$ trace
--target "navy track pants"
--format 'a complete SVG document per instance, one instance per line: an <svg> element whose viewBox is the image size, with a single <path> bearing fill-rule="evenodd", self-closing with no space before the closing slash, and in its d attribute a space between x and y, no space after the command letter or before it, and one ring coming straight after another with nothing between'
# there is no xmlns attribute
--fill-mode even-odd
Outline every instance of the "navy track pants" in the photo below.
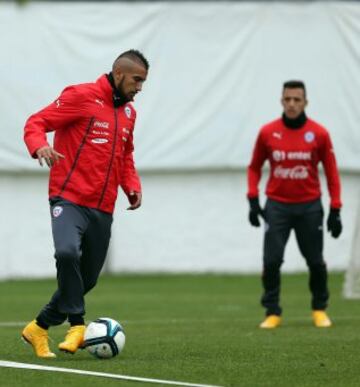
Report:
<svg viewBox="0 0 360 387"><path fill-rule="evenodd" d="M84 295L95 286L105 260L110 240L112 219L112 215L98 210L77 205L59 197L50 199L51 218L57 274L57 289L49 302L41 311L38 318L49 326L58 325L69 319L70 323L72 315L83 316L85 312Z"/></svg>
<svg viewBox="0 0 360 387"><path fill-rule="evenodd" d="M294 230L298 246L302 255L305 259L309 270L309 287L312 295L311 306L312 310L322 310L326 309L329 296L327 284L327 269L323 257L323 219L324 215L322 205L320 199L311 202L290 204L283 203L268 199L265 208L265 216L266 220L264 241L263 262L263 271L262 280L264 291L263 295L261 299L261 303L266 310L266 315L276 314L281 316L282 310L279 303L280 295L280 268L283 262L284 252L291 230Z"/></svg>

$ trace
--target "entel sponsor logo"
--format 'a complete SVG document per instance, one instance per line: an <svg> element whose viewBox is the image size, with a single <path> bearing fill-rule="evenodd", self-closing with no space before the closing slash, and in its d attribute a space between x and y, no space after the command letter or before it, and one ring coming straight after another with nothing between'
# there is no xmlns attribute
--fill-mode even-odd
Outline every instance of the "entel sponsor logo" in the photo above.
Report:
<svg viewBox="0 0 360 387"><path fill-rule="evenodd" d="M292 168L284 168L280 165L275 168L274 173L274 177L276 178L287 179L300 180L307 179L309 175L308 171L306 166L300 165L298 165Z"/></svg>
<svg viewBox="0 0 360 387"><path fill-rule="evenodd" d="M102 129L107 129L109 128L109 124L110 123L106 122L95 121L94 126L95 127L104 128Z"/></svg>
<svg viewBox="0 0 360 387"><path fill-rule="evenodd" d="M284 160L286 159L286 155L285 151L275 150L274 149L272 156L273 154L273 158L275 161L279 161Z"/></svg>
<svg viewBox="0 0 360 387"><path fill-rule="evenodd" d="M311 152L298 151L296 152L288 152L287 154L287 158L290 160L311 160Z"/></svg>
<svg viewBox="0 0 360 387"><path fill-rule="evenodd" d="M97 144L103 144L108 142L108 139L104 138L94 138L96 139L92 139L91 142Z"/></svg>
<svg viewBox="0 0 360 387"><path fill-rule="evenodd" d="M303 151L287 152L279 150L274 150L272 154L275 161L280 161L288 159L289 160L311 160L312 155L310 151L305 152Z"/></svg>

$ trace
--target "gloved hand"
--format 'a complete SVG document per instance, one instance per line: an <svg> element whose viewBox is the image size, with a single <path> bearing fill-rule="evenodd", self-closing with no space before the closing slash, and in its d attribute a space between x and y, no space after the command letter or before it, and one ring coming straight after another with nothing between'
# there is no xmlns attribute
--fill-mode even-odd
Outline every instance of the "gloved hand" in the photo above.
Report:
<svg viewBox="0 0 360 387"><path fill-rule="evenodd" d="M342 224L340 214L340 209L330 208L330 211L327 220L327 229L331 234L333 238L338 238L340 235L342 231Z"/></svg>
<svg viewBox="0 0 360 387"><path fill-rule="evenodd" d="M257 197L255 198L249 198L250 211L249 212L249 221L251 225L255 227L259 227L260 226L260 222L259 217L260 215L264 220L264 211L261 207L259 203L259 199Z"/></svg>

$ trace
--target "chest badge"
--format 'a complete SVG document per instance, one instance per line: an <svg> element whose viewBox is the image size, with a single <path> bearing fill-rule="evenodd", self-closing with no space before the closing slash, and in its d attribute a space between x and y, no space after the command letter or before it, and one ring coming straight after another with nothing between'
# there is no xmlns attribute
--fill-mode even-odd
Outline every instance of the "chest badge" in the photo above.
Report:
<svg viewBox="0 0 360 387"><path fill-rule="evenodd" d="M307 143L312 143L310 142L314 141L315 137L315 135L312 131L308 131L304 134L304 138Z"/></svg>
<svg viewBox="0 0 360 387"><path fill-rule="evenodd" d="M124 109L124 111L128 119L129 118L130 120L131 116L131 111L130 107L126 106Z"/></svg>

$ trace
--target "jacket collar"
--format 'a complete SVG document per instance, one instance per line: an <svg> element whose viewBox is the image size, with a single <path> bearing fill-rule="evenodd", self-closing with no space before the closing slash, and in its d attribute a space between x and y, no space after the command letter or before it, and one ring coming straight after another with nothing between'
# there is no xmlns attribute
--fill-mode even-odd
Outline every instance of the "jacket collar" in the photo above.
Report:
<svg viewBox="0 0 360 387"><path fill-rule="evenodd" d="M110 105L113 106L113 89L108 79L107 74L104 74L98 78L96 82L96 83L99 87L102 93L102 96L105 102Z"/></svg>
<svg viewBox="0 0 360 387"><path fill-rule="evenodd" d="M307 116L306 116L305 112L302 112L297 118L293 119L288 118L283 112L282 119L282 120L285 126L289 129L290 129L294 130L302 128L305 124L307 120Z"/></svg>

